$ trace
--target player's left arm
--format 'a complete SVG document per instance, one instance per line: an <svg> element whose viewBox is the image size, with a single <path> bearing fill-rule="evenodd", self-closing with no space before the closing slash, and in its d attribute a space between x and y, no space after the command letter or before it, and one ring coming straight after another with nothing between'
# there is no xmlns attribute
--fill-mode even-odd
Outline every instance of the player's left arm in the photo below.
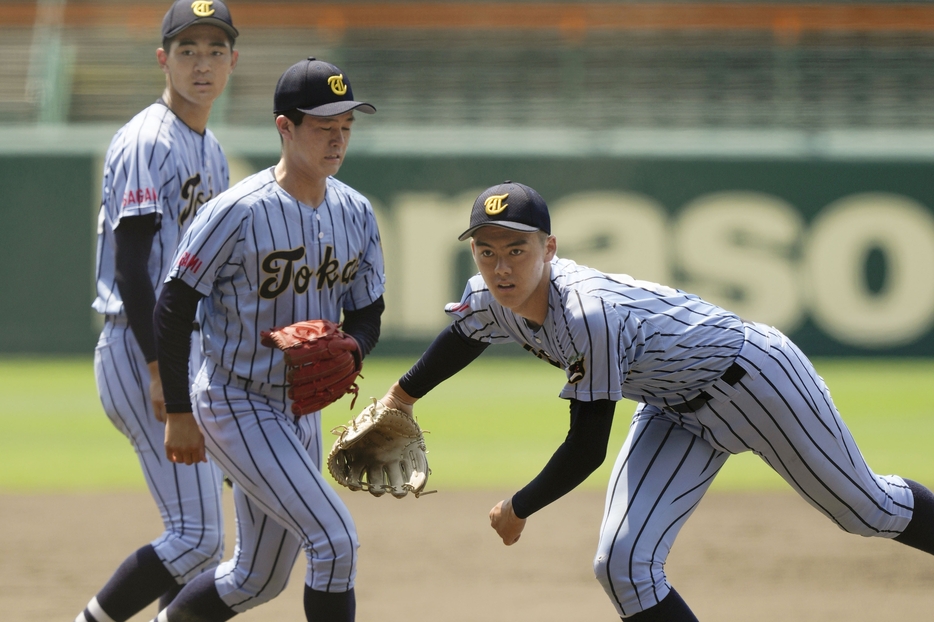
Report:
<svg viewBox="0 0 934 622"><path fill-rule="evenodd" d="M165 449L167 458L172 462L188 464L207 461L203 436L193 416L188 385L189 371L190 342L193 323L197 312L197 306L202 294L179 279L172 278L165 285L156 304L153 323L159 355L158 363L165 396L166 418Z"/></svg>
<svg viewBox="0 0 934 622"><path fill-rule="evenodd" d="M380 401L385 407L398 409L412 416L414 403L444 381L465 368L481 354L491 344L468 338L459 332L455 324L451 324L440 333L413 366L395 383L391 386Z"/></svg>
<svg viewBox="0 0 934 622"><path fill-rule="evenodd" d="M353 277L343 305L344 309L360 309L373 303L384 294L386 281L385 274L385 264L380 233L373 208L365 198L359 197L360 203L353 203L360 211L359 229L347 233L347 237L358 240L355 244L359 244L358 267Z"/></svg>
<svg viewBox="0 0 934 622"><path fill-rule="evenodd" d="M344 310L344 318L342 324L342 330L357 342L359 356L358 367L362 360L377 344L381 331L381 316L385 309L385 303L382 295L371 304L357 310Z"/></svg>
<svg viewBox="0 0 934 622"><path fill-rule="evenodd" d="M572 399L570 403L570 428L566 438L540 473L527 485L508 500L502 501L490 511L491 524L506 545L514 544L519 538L527 517L571 491L580 484L605 461L615 407L615 402L610 400L587 402Z"/></svg>

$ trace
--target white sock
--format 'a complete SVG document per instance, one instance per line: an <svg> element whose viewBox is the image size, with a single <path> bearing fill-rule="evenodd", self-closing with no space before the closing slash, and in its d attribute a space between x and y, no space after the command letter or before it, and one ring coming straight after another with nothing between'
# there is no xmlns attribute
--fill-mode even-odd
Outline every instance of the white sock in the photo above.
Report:
<svg viewBox="0 0 934 622"><path fill-rule="evenodd" d="M96 595L88 604L87 609L97 622L115 622L101 607L98 602ZM88 622L83 612L76 618L75 622Z"/></svg>

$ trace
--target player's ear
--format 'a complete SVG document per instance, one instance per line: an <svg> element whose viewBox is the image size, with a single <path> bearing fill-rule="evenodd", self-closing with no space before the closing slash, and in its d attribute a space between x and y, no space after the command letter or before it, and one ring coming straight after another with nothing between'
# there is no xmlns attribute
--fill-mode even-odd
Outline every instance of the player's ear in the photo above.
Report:
<svg viewBox="0 0 934 622"><path fill-rule="evenodd" d="M238 50L231 50L231 61L230 70L228 74L229 75L232 73L236 66L238 61L239 54Z"/></svg>
<svg viewBox="0 0 934 622"><path fill-rule="evenodd" d="M156 49L156 54L157 62L164 73L168 73L167 63L168 57L166 50L161 47Z"/></svg>
<svg viewBox="0 0 934 622"><path fill-rule="evenodd" d="M292 134L294 131L294 124L284 115L278 115L275 120L276 125L280 135L283 139L287 137L291 138Z"/></svg>
<svg viewBox="0 0 934 622"><path fill-rule="evenodd" d="M554 235L548 235L545 241L545 261L549 262L553 259L556 254L557 247L556 238Z"/></svg>

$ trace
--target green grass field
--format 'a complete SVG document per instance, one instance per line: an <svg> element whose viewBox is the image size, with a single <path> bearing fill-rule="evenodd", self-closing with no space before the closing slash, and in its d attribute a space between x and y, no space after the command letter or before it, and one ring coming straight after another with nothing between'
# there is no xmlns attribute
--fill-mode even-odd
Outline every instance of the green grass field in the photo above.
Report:
<svg viewBox="0 0 934 622"><path fill-rule="evenodd" d="M563 372L530 358L484 357L418 403L416 413L427 434L432 472L430 488L447 489L488 487L517 488L536 474L566 435L568 420L567 402L556 397L563 384ZM131 446L104 416L97 396L91 358L43 358L15 357L0 359L0 492L33 492L143 489L144 483ZM934 483L934 359L916 360L819 360L815 362L869 463L878 473L898 473L929 484ZM345 422L365 405L369 396L381 397L388 386L406 370L413 360L372 357L367 361L359 399L352 413L347 397L324 411L325 446L331 446L327 431ZM775 489L786 485L753 455L732 456L714 484L714 489ZM614 459L626 433L633 403L619 404L607 461L584 485L595 489L604 488Z"/></svg>

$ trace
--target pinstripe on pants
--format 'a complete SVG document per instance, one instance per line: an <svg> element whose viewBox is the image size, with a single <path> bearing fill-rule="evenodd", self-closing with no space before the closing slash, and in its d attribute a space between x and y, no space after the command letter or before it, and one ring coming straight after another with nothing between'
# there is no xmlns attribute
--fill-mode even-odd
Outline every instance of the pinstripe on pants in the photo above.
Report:
<svg viewBox="0 0 934 622"><path fill-rule="evenodd" d="M638 407L626 440L613 469L594 567L596 575L622 617L635 614L656 604L670 592L663 566L674 540L730 454L751 451L757 454L807 501L845 531L861 535L893 538L903 531L912 516L913 496L901 477L876 475L867 465L833 403L828 390L805 356L778 330L759 324L746 324L746 341L737 360L748 372L734 387L721 382L713 387L714 399L694 413L681 414L644 404Z"/></svg>
<svg viewBox="0 0 934 622"><path fill-rule="evenodd" d="M306 584L319 591L346 592L354 586L358 543L355 525L346 506L321 473L320 413L299 417L289 414L290 404L279 389L279 395L250 392L233 385L216 382L225 379L221 372L211 374L209 363L196 381L193 405L196 416L204 432L206 449L235 483L234 489L237 506L237 545L232 558L219 566L215 574L215 583L223 601L239 613L270 600L284 590L298 553L304 547L308 558Z"/></svg>
<svg viewBox="0 0 934 622"><path fill-rule="evenodd" d="M128 438L136 451L149 490L159 509L165 530L152 544L158 556L180 584L187 582L202 571L216 566L222 558L224 541L221 496L223 477L218 468L211 462L188 466L172 463L165 456L164 444L165 426L155 418L149 396L149 371L135 338L124 317L106 321L95 351L95 376L104 410L116 428Z"/></svg>

